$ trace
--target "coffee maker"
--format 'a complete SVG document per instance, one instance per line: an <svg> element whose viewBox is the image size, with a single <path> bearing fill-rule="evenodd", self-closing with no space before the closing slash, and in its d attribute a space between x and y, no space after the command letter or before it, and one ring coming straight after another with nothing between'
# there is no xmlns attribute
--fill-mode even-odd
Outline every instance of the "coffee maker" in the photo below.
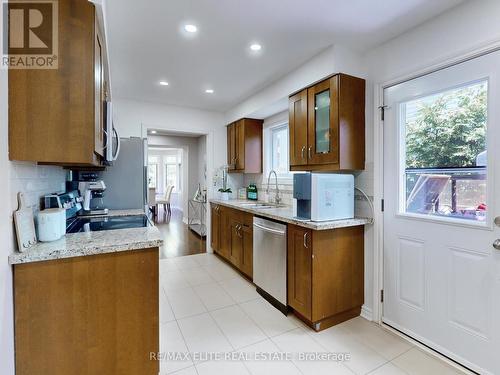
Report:
<svg viewBox="0 0 500 375"><path fill-rule="evenodd" d="M94 172L81 172L75 171L71 173L71 177L67 183L67 189L72 190L77 188L82 198L82 210L79 211L78 215L82 216L95 215L108 215L108 209L104 206L103 201L104 191L106 190L106 186L103 180L98 180L98 174Z"/></svg>

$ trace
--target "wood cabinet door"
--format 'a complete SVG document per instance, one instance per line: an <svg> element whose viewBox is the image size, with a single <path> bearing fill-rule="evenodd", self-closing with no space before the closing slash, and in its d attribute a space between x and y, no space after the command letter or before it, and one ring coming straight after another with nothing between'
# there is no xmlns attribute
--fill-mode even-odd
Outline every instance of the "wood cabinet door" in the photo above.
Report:
<svg viewBox="0 0 500 375"><path fill-rule="evenodd" d="M237 121L234 126L235 126L235 170L244 170L245 168L245 124L243 119Z"/></svg>
<svg viewBox="0 0 500 375"><path fill-rule="evenodd" d="M231 245L230 242L230 214L231 210L223 206L219 206L219 218L220 222L219 241L219 248L218 253L224 258L229 260L229 253L230 253L229 249Z"/></svg>
<svg viewBox="0 0 500 375"><path fill-rule="evenodd" d="M236 212L231 214L229 229L230 227L229 242L230 244L228 258L231 263L238 268L240 268L243 243L243 236L241 228L242 225L240 221Z"/></svg>
<svg viewBox="0 0 500 375"><path fill-rule="evenodd" d="M221 229L220 214L219 209L220 211L220 206L212 204L211 205L211 246L214 251L219 251L220 249L220 233Z"/></svg>
<svg viewBox="0 0 500 375"><path fill-rule="evenodd" d="M305 89L289 98L289 141L290 163L291 166L307 165L307 149L308 145L307 138L308 134L307 115L307 89Z"/></svg>
<svg viewBox="0 0 500 375"><path fill-rule="evenodd" d="M339 109L338 104L339 76L336 75L309 88L308 91L308 156L308 164L338 164L339 160Z"/></svg>
<svg viewBox="0 0 500 375"><path fill-rule="evenodd" d="M314 231L313 279L314 291L314 297L312 303L312 321L317 321L360 306L364 303L364 230L363 226L336 229L332 231Z"/></svg>
<svg viewBox="0 0 500 375"><path fill-rule="evenodd" d="M312 235L311 230L292 225L288 225L288 266L287 270L288 274L288 304L295 310L304 317L310 320L312 315Z"/></svg>
<svg viewBox="0 0 500 375"><path fill-rule="evenodd" d="M235 123L234 123L227 125L227 160L228 168L231 172L232 171L236 168L236 130Z"/></svg>
<svg viewBox="0 0 500 375"><path fill-rule="evenodd" d="M241 251L242 249L241 258L240 269L244 274L253 279L253 227L247 223L243 223L241 228L242 240L242 246Z"/></svg>
<svg viewBox="0 0 500 375"><path fill-rule="evenodd" d="M95 24L95 39L94 62L94 101L95 99L94 108L95 124L94 137L94 152L100 156L104 156L104 63L102 39L99 26L96 17Z"/></svg>

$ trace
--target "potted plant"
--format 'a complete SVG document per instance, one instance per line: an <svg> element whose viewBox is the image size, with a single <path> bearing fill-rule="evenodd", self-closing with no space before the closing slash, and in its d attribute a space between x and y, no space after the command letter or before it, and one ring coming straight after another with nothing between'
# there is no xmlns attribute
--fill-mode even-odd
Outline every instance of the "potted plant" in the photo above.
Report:
<svg viewBox="0 0 500 375"><path fill-rule="evenodd" d="M231 188L220 188L218 191L220 192L220 196L221 200L227 201L230 199L232 192Z"/></svg>

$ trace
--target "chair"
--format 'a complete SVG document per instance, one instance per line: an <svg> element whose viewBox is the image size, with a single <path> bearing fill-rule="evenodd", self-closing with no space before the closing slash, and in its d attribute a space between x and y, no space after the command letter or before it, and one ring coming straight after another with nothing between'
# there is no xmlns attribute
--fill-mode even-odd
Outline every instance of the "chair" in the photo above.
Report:
<svg viewBox="0 0 500 375"><path fill-rule="evenodd" d="M148 188L148 206L152 212L153 213L153 217L156 216L156 190L157 189L149 187L151 188Z"/></svg>
<svg viewBox="0 0 500 375"><path fill-rule="evenodd" d="M170 203L172 191L173 191L174 187L173 185L170 185L166 187L165 195L164 195L163 199L158 200L156 201L156 205L158 205L162 204L164 208L165 213L168 213L169 217L171 214L171 203Z"/></svg>

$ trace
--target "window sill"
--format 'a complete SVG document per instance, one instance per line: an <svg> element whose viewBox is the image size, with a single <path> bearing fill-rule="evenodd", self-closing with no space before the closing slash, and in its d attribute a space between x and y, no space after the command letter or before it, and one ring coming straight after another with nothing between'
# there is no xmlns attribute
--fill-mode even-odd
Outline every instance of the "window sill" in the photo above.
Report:
<svg viewBox="0 0 500 375"><path fill-rule="evenodd" d="M493 225L488 225L489 219L488 217L486 221L476 221L464 219L446 217L442 216L432 215L416 214L399 212L394 216L397 218L411 220L415 220L425 222L430 222L438 224L457 226L461 227L479 229L491 231L493 230Z"/></svg>

